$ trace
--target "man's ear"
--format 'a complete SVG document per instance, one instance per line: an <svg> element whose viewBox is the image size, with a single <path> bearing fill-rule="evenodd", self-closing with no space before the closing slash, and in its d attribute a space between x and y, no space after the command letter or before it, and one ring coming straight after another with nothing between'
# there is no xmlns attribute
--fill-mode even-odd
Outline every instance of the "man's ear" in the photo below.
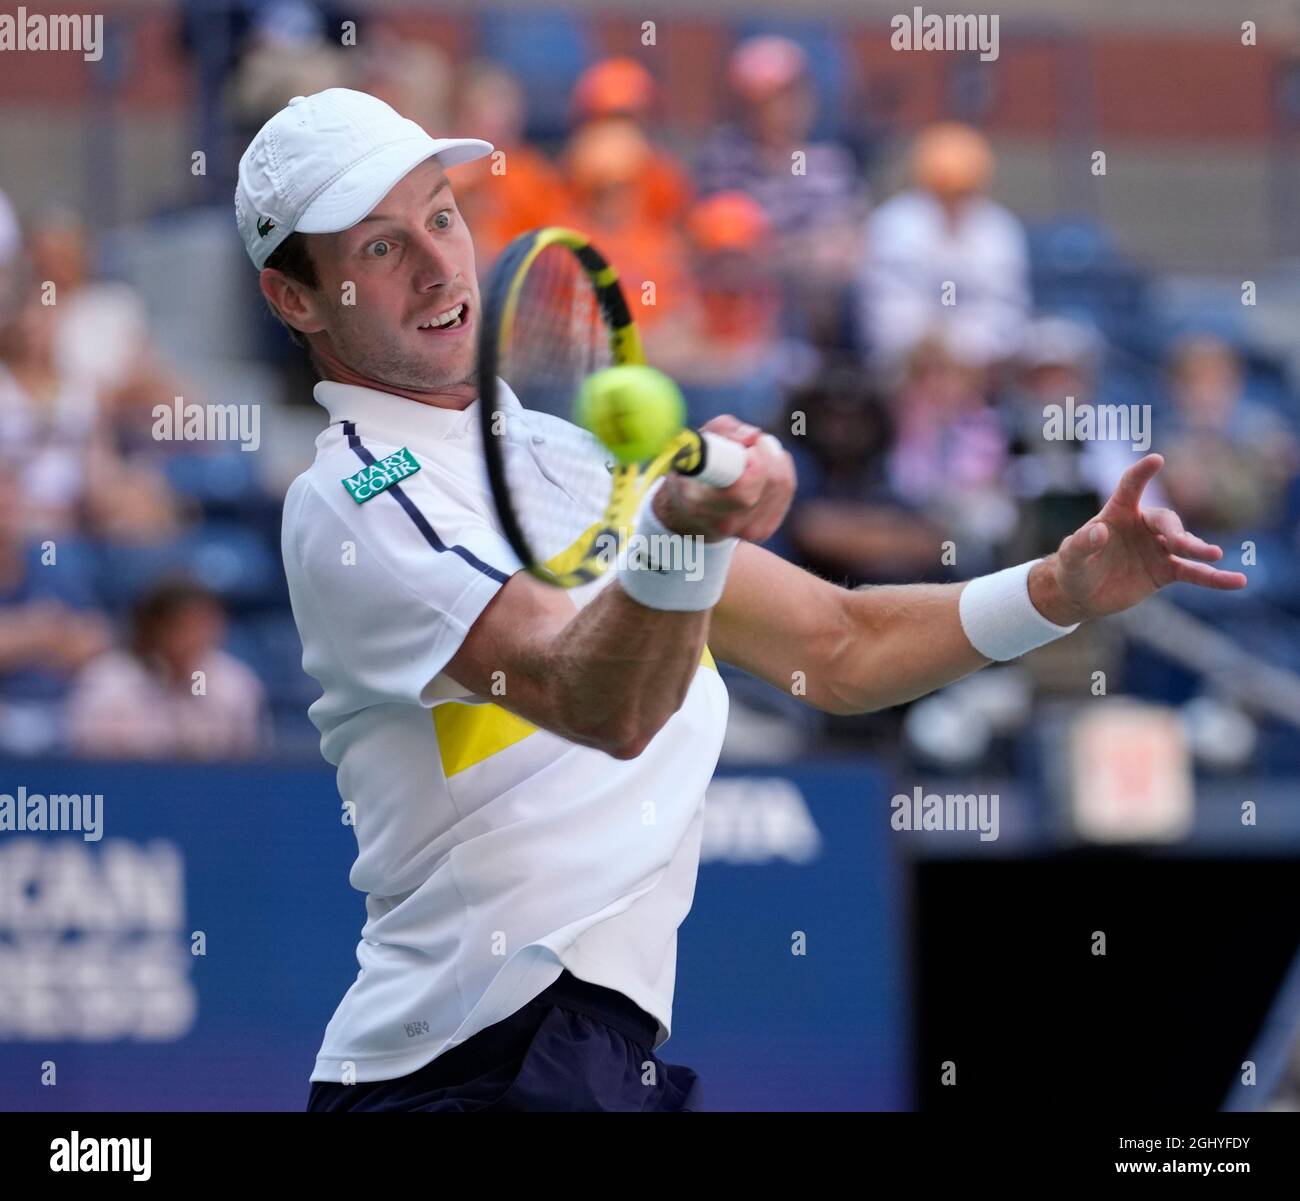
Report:
<svg viewBox="0 0 1300 1201"><path fill-rule="evenodd" d="M304 334L318 333L325 328L318 299L314 291L298 281L273 268L263 268L259 276L260 289L267 302L286 324Z"/></svg>

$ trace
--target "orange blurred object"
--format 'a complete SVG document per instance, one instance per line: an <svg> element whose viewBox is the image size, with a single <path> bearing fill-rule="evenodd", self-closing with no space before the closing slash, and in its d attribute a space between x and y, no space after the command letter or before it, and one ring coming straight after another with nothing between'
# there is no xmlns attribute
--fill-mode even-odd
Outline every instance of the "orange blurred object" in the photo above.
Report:
<svg viewBox="0 0 1300 1201"><path fill-rule="evenodd" d="M646 149L637 172L637 183L646 218L667 223L679 221L691 199L692 189L688 174L674 156L655 146L644 134L644 123L650 118L658 93L658 86L653 76L643 65L631 57L619 56L602 60L589 68L579 77L571 95L571 108L576 124L574 140L584 136L588 130L606 125L630 126L642 132Z"/></svg>
<svg viewBox="0 0 1300 1201"><path fill-rule="evenodd" d="M603 189L629 185L637 182L651 155L650 145L636 124L621 120L601 120L586 124L576 131L570 141L566 156L569 179L574 190L582 197Z"/></svg>
<svg viewBox="0 0 1300 1201"><path fill-rule="evenodd" d="M631 57L615 57L600 61L583 72L574 87L571 98L573 113L580 120L616 115L622 115L643 118L647 116L656 96L656 85L653 77L647 69Z"/></svg>
<svg viewBox="0 0 1300 1201"><path fill-rule="evenodd" d="M986 192L993 175L994 157L987 139L973 127L953 122L945 122L927 127L918 137L912 152L911 169L916 184L944 200Z"/></svg>
<svg viewBox="0 0 1300 1201"><path fill-rule="evenodd" d="M570 208L566 223L584 231L617 269L637 321L649 327L680 305L687 294L684 245L674 226L656 218L647 202L644 180L653 168L655 152L635 122L622 118L608 118L588 123L573 134L564 158Z"/></svg>
<svg viewBox="0 0 1300 1201"><path fill-rule="evenodd" d="M739 191L728 191L715 194L697 203L687 216L687 232L695 249L707 254L729 251L748 251L757 246L770 231L770 224L760 205L751 196Z"/></svg>
<svg viewBox="0 0 1300 1201"><path fill-rule="evenodd" d="M474 238L480 272L485 270L509 241L524 231L556 223L562 218L566 208L564 184L560 175L545 156L526 144L498 148L492 155L452 168L449 174L458 206Z"/></svg>
<svg viewBox="0 0 1300 1201"><path fill-rule="evenodd" d="M688 175L672 155L658 149L650 142L635 121L626 117L606 117L591 121L579 127L571 137L564 156L565 176L581 204L593 190L617 184L633 189L640 216L646 220L667 225L675 224L681 220L694 192Z"/></svg>

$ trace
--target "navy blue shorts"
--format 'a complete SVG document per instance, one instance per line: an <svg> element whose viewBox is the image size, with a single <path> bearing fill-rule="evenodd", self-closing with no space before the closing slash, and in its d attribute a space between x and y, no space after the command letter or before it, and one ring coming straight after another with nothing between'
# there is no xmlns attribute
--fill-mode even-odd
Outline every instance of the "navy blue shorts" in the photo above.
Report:
<svg viewBox="0 0 1300 1201"><path fill-rule="evenodd" d="M692 1111L701 1107L698 1077L691 1069L662 1062L650 1052L658 1023L621 993L582 981L565 971L552 985L511 1016L479 1032L415 1072L397 1079L348 1085L328 1082L312 1082L307 1111L525 1112L530 1111Z"/></svg>

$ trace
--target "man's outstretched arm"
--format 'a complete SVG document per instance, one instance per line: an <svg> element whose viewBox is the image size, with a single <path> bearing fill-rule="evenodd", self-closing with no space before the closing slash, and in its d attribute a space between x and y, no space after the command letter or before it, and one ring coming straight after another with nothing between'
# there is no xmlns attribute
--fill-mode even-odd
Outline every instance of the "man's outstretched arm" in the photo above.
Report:
<svg viewBox="0 0 1300 1201"><path fill-rule="evenodd" d="M818 579L754 545L738 546L723 595L714 612L709 641L716 655L831 713L859 713L904 703L973 672L992 660L973 646L967 624L976 625L968 606L964 624L961 597L968 584L885 586L849 591ZM1057 553L1037 562L1027 577L1028 597L1038 615L1062 627L1131 608L1166 584L1180 581L1227 591L1245 587L1244 575L1211 567L1223 551L1186 532L1172 510L1139 508L1142 492L1164 463L1160 455L1148 455L1128 470L1098 516L1063 541Z"/></svg>

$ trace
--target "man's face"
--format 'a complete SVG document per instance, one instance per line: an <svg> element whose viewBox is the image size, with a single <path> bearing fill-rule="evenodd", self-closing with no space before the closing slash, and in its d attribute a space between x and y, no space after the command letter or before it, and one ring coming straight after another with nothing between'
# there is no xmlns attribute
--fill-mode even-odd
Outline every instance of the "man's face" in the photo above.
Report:
<svg viewBox="0 0 1300 1201"><path fill-rule="evenodd" d="M226 630L224 614L218 606L205 601L194 601L175 612L154 631L155 649L166 661L178 677L188 677L195 667L201 665L224 642Z"/></svg>
<svg viewBox="0 0 1300 1201"><path fill-rule="evenodd" d="M806 139L815 117L815 99L811 88L805 79L796 78L752 105L751 112L755 128L760 139L779 149Z"/></svg>
<svg viewBox="0 0 1300 1201"><path fill-rule="evenodd" d="M322 339L314 339L318 355L327 366L343 365L342 379L354 374L386 388L426 392L476 392L476 332L479 298L472 239L456 205L442 166L429 159L402 179L365 219L350 229L336 234L308 235L310 251L320 282L314 307Z"/></svg>

